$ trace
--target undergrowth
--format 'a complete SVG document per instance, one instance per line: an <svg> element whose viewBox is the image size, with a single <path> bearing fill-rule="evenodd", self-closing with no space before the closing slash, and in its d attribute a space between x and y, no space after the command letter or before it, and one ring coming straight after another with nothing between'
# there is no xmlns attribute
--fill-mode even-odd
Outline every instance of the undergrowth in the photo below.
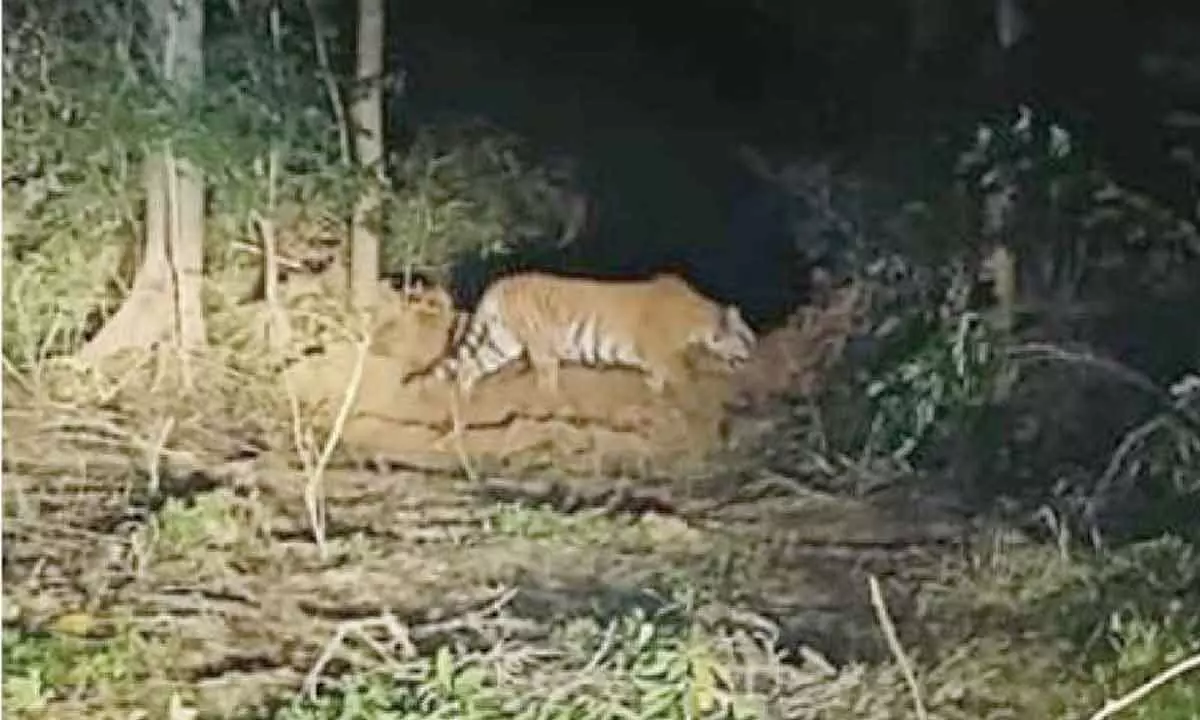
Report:
<svg viewBox="0 0 1200 720"><path fill-rule="evenodd" d="M1179 559L1188 555L1177 541L1163 540L1102 557L1063 557L1050 548L1029 543L997 543L947 566L945 575L930 585L921 598L937 650L914 653L919 687L915 696L897 663L834 667L810 647L780 648L778 629L768 619L726 610L693 597L650 611L635 609L608 619L578 618L542 630L536 642L503 633L505 615L473 618L468 626L473 640L440 644L421 652L383 633L374 647L397 647L396 655L379 660L378 667L318 683L271 716L283 720L389 717L521 718L526 717L649 717L930 718L1081 717L1200 649L1194 613L1185 621L1200 589L1191 570L1120 604L1097 602L1097 594L1129 592L1129 579L1111 571L1113 564L1131 567L1151 556ZM1134 716L1148 718L1191 718L1200 708L1196 681L1185 677L1142 704ZM979 617L1000 616L990 625L978 625ZM937 624L956 616L961 622Z"/></svg>

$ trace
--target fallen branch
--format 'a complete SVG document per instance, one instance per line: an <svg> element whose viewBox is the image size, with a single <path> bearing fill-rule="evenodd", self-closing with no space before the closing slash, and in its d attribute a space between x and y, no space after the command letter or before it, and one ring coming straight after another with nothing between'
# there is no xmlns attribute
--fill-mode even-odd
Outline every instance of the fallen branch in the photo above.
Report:
<svg viewBox="0 0 1200 720"><path fill-rule="evenodd" d="M1128 693L1114 700L1107 701L1103 707L1091 716L1088 720L1105 720L1135 704L1163 685L1186 673L1200 668L1200 652L1174 664Z"/></svg>
<svg viewBox="0 0 1200 720"><path fill-rule="evenodd" d="M347 621L338 625L333 636L307 674L302 687L305 694L314 700L318 684L326 668L344 648L347 639L356 638L377 654L382 662L395 672L404 668L395 656L397 647L404 658L415 658L418 654L414 640L463 629L476 628L483 624L500 620L499 614L517 593L517 589L505 589L479 609L466 612L459 617L408 627L387 610L377 617ZM386 630L390 641L387 645L369 636L370 630Z"/></svg>
<svg viewBox="0 0 1200 720"><path fill-rule="evenodd" d="M1189 407L1190 397L1177 398L1145 375L1117 361L1085 352L1074 351L1048 343L1027 343L1011 349L1008 354L1014 361L1055 361L1086 366L1100 370L1158 401L1163 407L1163 412L1193 433L1200 436L1200 417Z"/></svg>
<svg viewBox="0 0 1200 720"><path fill-rule="evenodd" d="M879 582L875 576L871 575L868 579L871 602L875 610L878 621L888 646L896 661L900 667L911 694L916 714L919 720L928 720L928 714L922 698L921 691L911 662L905 653L899 640L897 632L888 612Z"/></svg>

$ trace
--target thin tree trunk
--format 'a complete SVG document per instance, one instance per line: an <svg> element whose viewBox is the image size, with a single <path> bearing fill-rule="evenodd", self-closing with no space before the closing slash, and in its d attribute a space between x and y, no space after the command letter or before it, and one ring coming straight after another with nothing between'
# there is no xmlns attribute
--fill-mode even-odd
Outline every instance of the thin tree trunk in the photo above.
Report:
<svg viewBox="0 0 1200 720"><path fill-rule="evenodd" d="M383 67L383 39L385 19L383 0L360 0L357 52L358 59L357 78L359 83L352 112L355 129L355 143L359 163L379 177L383 148L382 102L380 83ZM361 196L355 206L351 234L351 291L355 304L361 308L371 307L378 295L378 285L380 274L380 239L368 224L373 220L377 220L380 209L379 183L375 183Z"/></svg>
<svg viewBox="0 0 1200 720"><path fill-rule="evenodd" d="M1016 313L1020 300L1018 295L1016 258L1010 246L1003 243L996 243L984 258L983 264L985 269L991 277L992 281L994 300L996 304L993 315L993 327L1008 340L1016 326Z"/></svg>
<svg viewBox="0 0 1200 720"><path fill-rule="evenodd" d="M143 182L147 192L145 218L145 248L141 265L137 269L129 294L118 311L82 349L80 355L84 360L95 361L128 348L149 348L171 332L174 319L173 313L166 311L173 307L175 287L167 250L167 240L170 218L170 201L166 179L166 163L164 154L154 153L145 159L143 167Z"/></svg>
<svg viewBox="0 0 1200 720"><path fill-rule="evenodd" d="M171 258L176 279L179 344L185 355L205 345L206 333L202 302L203 265L205 225L204 214L204 182L201 171L185 158L176 161L172 180L177 188L175 208L175 223L171 236ZM167 52L174 50L174 63L168 66L173 72L166 78L182 97L199 90L203 83L204 63L203 49L204 27L204 0L187 0L173 5L173 23L176 42L168 45Z"/></svg>
<svg viewBox="0 0 1200 720"><path fill-rule="evenodd" d="M143 175L146 193L145 254L126 301L97 335L80 352L81 357L94 361L128 348L149 348L169 336L186 354L205 344L205 326L201 303L204 236L204 181L196 168L185 160L176 160L169 146L150 149L145 159ZM198 88L203 78L203 1L197 0L146 0L151 24L149 43L161 51L160 75L182 100ZM191 381L185 364L184 382Z"/></svg>

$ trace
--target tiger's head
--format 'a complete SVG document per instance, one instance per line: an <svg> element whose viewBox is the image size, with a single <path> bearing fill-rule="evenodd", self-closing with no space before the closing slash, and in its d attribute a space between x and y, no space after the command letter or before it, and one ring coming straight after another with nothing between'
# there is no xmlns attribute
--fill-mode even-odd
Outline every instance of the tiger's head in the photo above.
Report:
<svg viewBox="0 0 1200 720"><path fill-rule="evenodd" d="M716 322L703 330L693 339L696 343L736 369L750 360L758 338L742 316L739 309L733 305L727 305L722 308Z"/></svg>

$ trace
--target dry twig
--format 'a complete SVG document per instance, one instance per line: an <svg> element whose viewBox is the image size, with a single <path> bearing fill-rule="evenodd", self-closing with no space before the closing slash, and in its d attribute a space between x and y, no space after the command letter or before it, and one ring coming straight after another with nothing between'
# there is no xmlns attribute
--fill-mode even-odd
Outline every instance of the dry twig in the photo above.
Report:
<svg viewBox="0 0 1200 720"><path fill-rule="evenodd" d="M346 640L353 637L358 639L379 656L380 660L395 672L401 670L402 666L395 656L395 651L369 636L369 631L382 629L389 633L391 648L399 647L404 658L414 658L418 653L414 640L463 629L476 628L489 622L500 621L499 614L518 592L514 589L504 589L481 609L469 611L458 617L420 625L410 628L386 610L377 617L343 622L337 628L332 639L328 642L317 660L307 674L303 684L303 692L314 699L318 684L325 669L344 648Z"/></svg>
<svg viewBox="0 0 1200 720"><path fill-rule="evenodd" d="M1128 693L1116 699L1107 701L1103 707L1091 716L1088 720L1105 720L1130 707L1144 698L1161 686L1186 673L1200 668L1200 652L1174 664Z"/></svg>
<svg viewBox="0 0 1200 720"><path fill-rule="evenodd" d="M463 439L465 428L461 415L460 396L456 383L452 388L449 395L452 421L452 437L455 449L461 468L469 481L478 483L480 476L474 466Z"/></svg>
<svg viewBox="0 0 1200 720"><path fill-rule="evenodd" d="M351 411L356 402L363 378L367 356L371 345L371 336L368 330L356 345L356 359L338 411L322 449L314 458L315 438L302 430L302 425L299 398L286 371L282 375L292 414L293 440L307 479L304 495L310 521L321 557L326 555L325 533L326 521L323 490L324 473L342 436Z"/></svg>
<svg viewBox="0 0 1200 720"><path fill-rule="evenodd" d="M901 669L912 697L916 714L919 720L928 720L928 714L922 698L921 691L911 662L905 653L899 640L897 632L888 612L879 582L875 576L871 575L868 579L871 602L875 610L878 621L889 648Z"/></svg>
<svg viewBox="0 0 1200 720"><path fill-rule="evenodd" d="M314 46L317 60L335 118L338 129L342 163L349 165L352 160L352 150L349 127L343 102L332 68L324 36L325 25L320 16L319 11L314 0L307 0L306 4L308 8L313 25Z"/></svg>
<svg viewBox="0 0 1200 720"><path fill-rule="evenodd" d="M1117 361L1089 353L1074 351L1048 343L1027 343L1009 350L1009 354L1012 359L1020 361L1049 360L1081 365L1100 370L1162 403L1163 412L1193 433L1200 435L1200 418L1188 407L1188 398L1177 399L1147 376Z"/></svg>

